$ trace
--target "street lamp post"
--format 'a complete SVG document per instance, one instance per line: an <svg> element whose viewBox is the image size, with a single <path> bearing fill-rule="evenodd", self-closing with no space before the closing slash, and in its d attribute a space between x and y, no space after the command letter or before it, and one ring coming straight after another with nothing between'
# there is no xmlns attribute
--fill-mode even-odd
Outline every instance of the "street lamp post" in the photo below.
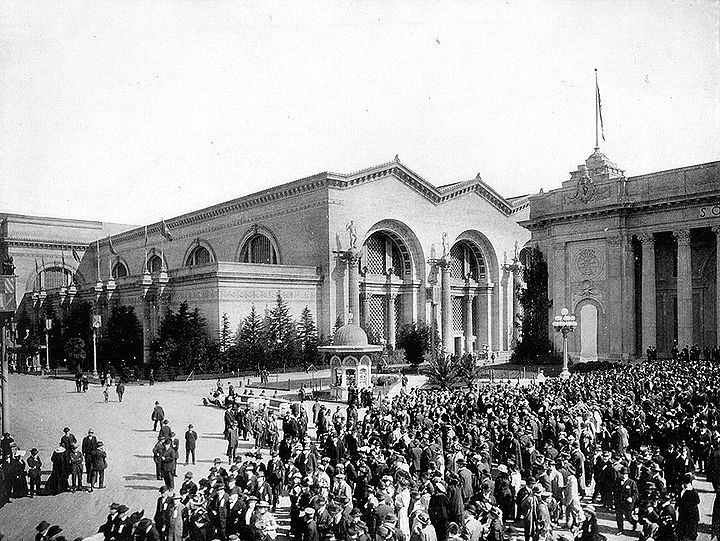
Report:
<svg viewBox="0 0 720 541"><path fill-rule="evenodd" d="M52 327L52 318L46 318L45 320L46 352L46 356L45 373L49 374L50 370L49 361L49 334Z"/></svg>
<svg viewBox="0 0 720 541"><path fill-rule="evenodd" d="M568 333L573 332L577 326L577 322L574 315L570 315L567 308L563 308L560 315L555 316L555 318L552 324L556 332L562 333L563 339L563 368L560 374L560 378L565 379L569 378L570 374L568 367L568 337L567 339Z"/></svg>
<svg viewBox="0 0 720 541"><path fill-rule="evenodd" d="M97 366L97 330L102 326L102 320L101 315L93 315L93 320L92 324L93 328L93 377L96 378L98 377Z"/></svg>

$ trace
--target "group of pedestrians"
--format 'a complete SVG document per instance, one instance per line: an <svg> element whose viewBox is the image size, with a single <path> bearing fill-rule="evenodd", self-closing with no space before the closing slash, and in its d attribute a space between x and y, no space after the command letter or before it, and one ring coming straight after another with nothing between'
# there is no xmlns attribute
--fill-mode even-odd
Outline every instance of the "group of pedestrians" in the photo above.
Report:
<svg viewBox="0 0 720 541"><path fill-rule="evenodd" d="M28 457L24 458L25 453L19 449L13 437L9 433L4 434L0 444L2 451L2 462L0 466L0 506L12 499L28 497L33 498L39 495L54 495L64 492L93 492L95 488L105 488L104 479L107 462L107 454L102 441L98 441L92 428L79 444L69 427L65 427L58 446L52 453L49 460L52 470L43 487L43 461L37 448L32 448Z"/></svg>

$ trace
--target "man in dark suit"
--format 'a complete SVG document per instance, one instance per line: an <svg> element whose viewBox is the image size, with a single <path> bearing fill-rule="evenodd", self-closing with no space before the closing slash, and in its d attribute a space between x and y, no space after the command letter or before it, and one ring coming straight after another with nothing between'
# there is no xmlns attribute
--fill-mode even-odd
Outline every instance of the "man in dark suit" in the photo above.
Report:
<svg viewBox="0 0 720 541"><path fill-rule="evenodd" d="M164 410L157 400L156 400L151 418L154 422L153 427L153 431L157 430L158 425L162 426L163 422L165 418L165 414Z"/></svg>
<svg viewBox="0 0 720 541"><path fill-rule="evenodd" d="M190 456L192 456L192 464L195 465L195 454L196 444L198 437L196 431L193 430L193 425L189 423L188 428L185 434L185 443L186 457L185 464L187 467L189 460Z"/></svg>
<svg viewBox="0 0 720 541"><path fill-rule="evenodd" d="M136 538L142 541L161 541L161 538L160 534L149 518L143 518L138 522L134 539Z"/></svg>
<svg viewBox="0 0 720 541"><path fill-rule="evenodd" d="M165 484L169 489L174 489L174 474L176 467L176 460L177 454L172 445L172 441L170 439L166 439L163 446L163 450L161 454L162 464L162 473Z"/></svg>
<svg viewBox="0 0 720 541"><path fill-rule="evenodd" d="M188 501L196 495L198 488L192 479L194 474L191 472L186 472L183 483L180 488L180 494L183 498L182 499L182 503L186 506Z"/></svg>
<svg viewBox="0 0 720 541"><path fill-rule="evenodd" d="M215 487L216 493L211 499L208 505L208 515L216 533L216 537L222 539L226 539L226 532L228 516L228 507L229 498L225 491L225 485L221 482L216 482Z"/></svg>
<svg viewBox="0 0 720 541"><path fill-rule="evenodd" d="M81 449L84 459L85 465L85 469L87 476L87 481L89 485L91 483L92 467L92 455L97 447L97 439L92 429L89 429L87 436L83 438Z"/></svg>
<svg viewBox="0 0 720 541"><path fill-rule="evenodd" d="M165 519L168 509L172 502L169 489L166 485L160 488L160 495L157 500L156 507L156 511L154 517L157 531L162 534L166 528Z"/></svg>
<svg viewBox="0 0 720 541"><path fill-rule="evenodd" d="M162 425L160 429L160 435L161 435L163 439L169 438L171 433L172 433L172 430L169 424L169 420L168 419L164 419L162 423Z"/></svg>
<svg viewBox="0 0 720 541"><path fill-rule="evenodd" d="M75 436L70 432L70 427L65 427L63 431L65 435L61 436L60 445L65 448L68 453L72 444L77 444L77 440Z"/></svg>
<svg viewBox="0 0 720 541"><path fill-rule="evenodd" d="M315 511L312 507L304 509L304 513L305 521L304 528L302 534L302 541L320 541L320 537L319 532L315 518Z"/></svg>
<svg viewBox="0 0 720 541"><path fill-rule="evenodd" d="M624 520L628 520L633 526L634 530L637 526L637 521L633 517L633 513L639 493L637 485L635 481L629 478L627 467L622 467L619 472L619 479L615 494L615 508L618 531L617 535L623 535L623 530Z"/></svg>

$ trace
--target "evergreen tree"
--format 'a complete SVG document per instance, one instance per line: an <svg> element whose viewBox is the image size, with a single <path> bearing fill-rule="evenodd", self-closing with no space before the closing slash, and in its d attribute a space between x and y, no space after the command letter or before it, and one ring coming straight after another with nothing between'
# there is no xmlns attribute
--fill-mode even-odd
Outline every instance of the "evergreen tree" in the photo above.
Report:
<svg viewBox="0 0 720 541"><path fill-rule="evenodd" d="M161 323L158 336L151 345L151 366L156 370L156 376L161 380L165 374L170 377L179 371L186 373L193 371L199 372L210 371L215 371L217 367L216 349L208 334L206 322L197 309L190 311L187 303L183 302L176 313L169 309Z"/></svg>
<svg viewBox="0 0 720 541"><path fill-rule="evenodd" d="M232 347L233 343L233 338L229 320L227 313L223 313L221 320L221 326L219 334L219 347L221 353L225 353Z"/></svg>
<svg viewBox="0 0 720 541"><path fill-rule="evenodd" d="M307 370L309 366L320 364L320 355L318 349L318 342L317 329L309 307L306 305L302 312L300 320L297 325L297 340L300 352L300 357L303 367Z"/></svg>
<svg viewBox="0 0 720 541"><path fill-rule="evenodd" d="M135 313L134 306L114 305L105 326L102 338L99 345L99 359L106 367L110 364L122 372L126 368L132 368L143 367L143 333L141 324Z"/></svg>
<svg viewBox="0 0 720 541"><path fill-rule="evenodd" d="M524 270L524 280L526 284L526 289L520 293L520 302L523 308L522 323L522 336L513 353L513 361L526 364L539 364L556 361L551 340L548 335L549 326L548 317L548 311L551 304L548 298L548 274L547 265L539 248L533 247L528 262Z"/></svg>
<svg viewBox="0 0 720 541"><path fill-rule="evenodd" d="M410 364L416 367L423 362L425 354L429 353L431 348L431 328L423 322L415 322L402 325L397 333L396 340L396 348L404 350L405 357Z"/></svg>
<svg viewBox="0 0 720 541"><path fill-rule="evenodd" d="M257 312L254 304L252 304L250 314L244 319L239 328L236 337L237 355L235 361L234 368L238 370L243 370L254 369L258 371L265 366L265 347L263 337L263 323Z"/></svg>
<svg viewBox="0 0 720 541"><path fill-rule="evenodd" d="M265 368L270 369L293 364L296 352L296 344L295 327L289 313L289 308L286 302L278 292L275 306L269 311L264 323L264 335L267 351Z"/></svg>
<svg viewBox="0 0 720 541"><path fill-rule="evenodd" d="M65 356L67 360L69 368L73 370L82 371L84 367L86 357L86 353L85 349L86 345L82 338L74 337L67 341L64 348Z"/></svg>
<svg viewBox="0 0 720 541"><path fill-rule="evenodd" d="M92 320L93 312L92 307L89 302L75 300L72 305L70 310L64 322L62 333L62 339L65 344L72 338L81 338L85 348L86 357L92 354L88 351L88 347L92 348L93 334ZM74 368L71 363L68 368Z"/></svg>

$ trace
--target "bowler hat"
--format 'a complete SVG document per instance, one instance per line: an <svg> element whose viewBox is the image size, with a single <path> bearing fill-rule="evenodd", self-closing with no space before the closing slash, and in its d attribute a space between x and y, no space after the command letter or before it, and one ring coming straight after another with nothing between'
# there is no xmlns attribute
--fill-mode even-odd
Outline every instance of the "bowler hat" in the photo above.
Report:
<svg viewBox="0 0 720 541"><path fill-rule="evenodd" d="M47 533L47 537L50 538L57 535L58 534L64 530L58 525L54 525L49 528L49 529Z"/></svg>
<svg viewBox="0 0 720 541"><path fill-rule="evenodd" d="M45 530L50 527L50 524L44 520L40 522L36 528L37 531L41 532Z"/></svg>

